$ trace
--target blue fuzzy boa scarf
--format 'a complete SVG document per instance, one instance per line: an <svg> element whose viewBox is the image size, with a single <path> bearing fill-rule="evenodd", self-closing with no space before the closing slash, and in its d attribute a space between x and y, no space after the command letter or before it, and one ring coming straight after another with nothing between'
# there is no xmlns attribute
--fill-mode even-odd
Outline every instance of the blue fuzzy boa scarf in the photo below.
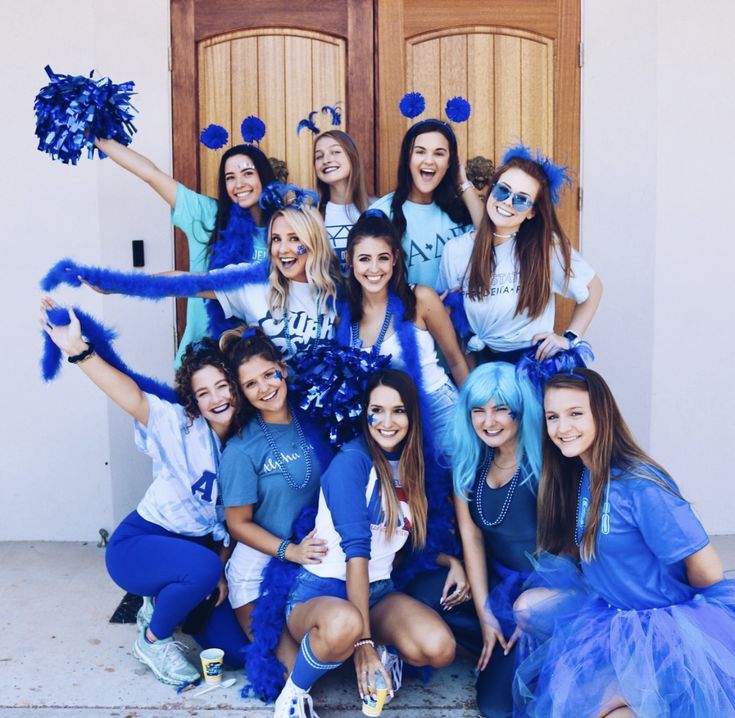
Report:
<svg viewBox="0 0 735 718"><path fill-rule="evenodd" d="M423 423L424 456L425 460L425 487L428 503L427 530L427 543L423 550L412 552L395 572L393 578L397 588L402 588L421 572L436 569L436 557L439 552L457 556L459 547L454 526L455 517L452 499L452 483L449 471L440 466L434 455L433 427L429 419L431 415L422 373L415 324L405 317L406 309L399 297L391 292L388 301L388 308L392 313L393 326L399 342L404 368L417 386ZM336 332L335 341L341 346L350 346L352 319L348 303L344 300L337 311L340 319Z"/></svg>
<svg viewBox="0 0 735 718"><path fill-rule="evenodd" d="M220 232L217 240L209 246L209 269L220 269L230 265L254 262L254 242L258 229L249 209L240 207L236 202L232 204L226 228ZM240 325L239 321L225 317L220 304L215 300L206 300L206 308L208 319L208 331L210 336L218 337L225 331Z"/></svg>

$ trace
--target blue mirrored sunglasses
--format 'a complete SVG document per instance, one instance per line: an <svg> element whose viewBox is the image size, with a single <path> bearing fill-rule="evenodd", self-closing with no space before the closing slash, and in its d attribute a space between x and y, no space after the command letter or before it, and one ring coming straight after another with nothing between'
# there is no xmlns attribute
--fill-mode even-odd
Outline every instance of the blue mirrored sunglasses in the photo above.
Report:
<svg viewBox="0 0 735 718"><path fill-rule="evenodd" d="M510 197L513 208L520 213L533 208L534 202L528 195L521 193L514 193L508 186L503 183L495 183L492 188L490 194L497 202L504 202Z"/></svg>

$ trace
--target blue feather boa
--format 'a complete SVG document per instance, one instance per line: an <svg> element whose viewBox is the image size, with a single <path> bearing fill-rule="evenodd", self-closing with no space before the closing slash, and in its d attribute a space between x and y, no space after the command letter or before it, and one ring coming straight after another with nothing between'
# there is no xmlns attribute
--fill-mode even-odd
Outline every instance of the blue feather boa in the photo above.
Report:
<svg viewBox="0 0 735 718"><path fill-rule="evenodd" d="M117 336L117 332L107 327L92 316L75 307L74 310L80 322L82 333L94 347L97 354L109 364L133 379L143 392L153 394L170 403L181 403L178 395L171 386L150 377L135 372L121 359L112 346L114 340ZM44 347L41 362L43 380L49 382L57 378L62 362L62 352L53 342L47 334L43 331ZM70 317L67 309L63 307L56 307L48 311L49 322L57 326L64 326L70 324Z"/></svg>
<svg viewBox="0 0 735 718"><path fill-rule="evenodd" d="M217 239L209 248L209 269L220 269L234 264L251 263L254 258L254 241L258 228L249 209L240 207L236 202L232 204L226 228L219 235ZM220 304L215 300L206 300L206 308L208 319L208 332L210 336L219 337L224 331L238 326L241 322L233 318L229 319L225 317Z"/></svg>
<svg viewBox="0 0 735 718"><path fill-rule="evenodd" d="M155 300L176 296L193 296L206 291L230 291L247 285L267 282L271 262L266 260L241 268L223 269L215 273L172 275L153 275L137 272L124 272L93 266L77 264L72 259L62 259L49 270L40 283L42 289L47 292L65 284L74 287L80 287L83 280L91 285L104 291Z"/></svg>
<svg viewBox="0 0 735 718"><path fill-rule="evenodd" d="M425 470L425 487L428 503L427 530L427 543L423 550L412 552L392 576L398 588L405 586L417 575L425 570L436 570L436 557L439 552L457 556L459 547L454 528L454 514L450 472L439 465L434 452L433 427L428 419L431 415L423 379L415 324L405 317L405 306L397 295L390 293L388 302L393 318L393 325L399 342L404 368L417 386L423 423ZM343 302L338 313L340 320L334 340L340 345L349 346L352 320L348 302Z"/></svg>
<svg viewBox="0 0 735 718"><path fill-rule="evenodd" d="M462 291L452 291L447 294L443 301L444 306L450 310L450 318L457 334L461 341L466 342L474 333L469 323L464 306L464 295Z"/></svg>
<svg viewBox="0 0 735 718"><path fill-rule="evenodd" d="M536 348L531 349L519 359L516 365L516 374L530 381L534 387L541 403L543 404L543 392L546 381L552 376L559 373L571 371L576 368L589 366L587 365L595 359L591 346L588 342L581 340L566 350L561 351L547 359L540 361L535 358Z"/></svg>

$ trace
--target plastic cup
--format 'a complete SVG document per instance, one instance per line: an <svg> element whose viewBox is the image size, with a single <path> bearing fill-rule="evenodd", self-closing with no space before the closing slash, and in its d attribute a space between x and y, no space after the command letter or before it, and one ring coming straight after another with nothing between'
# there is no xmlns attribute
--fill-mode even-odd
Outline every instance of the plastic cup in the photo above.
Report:
<svg viewBox="0 0 735 718"><path fill-rule="evenodd" d="M387 685L382 675L376 672L376 698L368 696L362 700L362 713L366 716L376 717L381 715L387 695Z"/></svg>
<svg viewBox="0 0 735 718"><path fill-rule="evenodd" d="M222 678L222 674L224 651L217 648L212 648L201 651L200 656L202 667L203 676L206 683L219 683Z"/></svg>

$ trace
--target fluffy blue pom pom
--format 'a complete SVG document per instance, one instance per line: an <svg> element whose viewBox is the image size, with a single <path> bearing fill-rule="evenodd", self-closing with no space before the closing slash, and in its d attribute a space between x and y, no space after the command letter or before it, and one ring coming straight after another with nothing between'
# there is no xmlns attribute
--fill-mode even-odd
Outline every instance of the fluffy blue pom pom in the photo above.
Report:
<svg viewBox="0 0 735 718"><path fill-rule="evenodd" d="M49 84L42 88L35 99L36 129L35 133L39 139L38 149L65 163L76 164L83 150L87 149L87 155L90 159L94 156L95 148L93 142L95 138L114 139L127 147L136 129L132 123L134 108L129 101L133 93L134 82L115 84L108 78L94 80L91 72L89 77L55 74L48 65L45 70L50 79ZM98 151L101 158L105 155Z"/></svg>
<svg viewBox="0 0 735 718"><path fill-rule="evenodd" d="M399 104L399 109L404 116L410 119L416 117L424 112L426 107L425 97L420 92L411 92L404 95Z"/></svg>
<svg viewBox="0 0 735 718"><path fill-rule="evenodd" d="M341 124L342 117L341 116L341 112L339 108L339 102L334 105L335 106L326 105L321 108L321 113L329 113L331 117L331 122L332 126L337 126Z"/></svg>
<svg viewBox="0 0 735 718"><path fill-rule="evenodd" d="M471 105L466 99L460 96L455 96L447 101L445 108L446 116L453 122L459 123L467 121L469 119L471 112Z"/></svg>
<svg viewBox="0 0 735 718"><path fill-rule="evenodd" d="M226 129L220 125L215 124L211 124L201 131L200 142L208 148L215 150L220 148L227 144L229 137L229 135Z"/></svg>
<svg viewBox="0 0 735 718"><path fill-rule="evenodd" d="M502 160L502 165L515 158L536 162L544 172L547 178L551 200L554 205L558 204L560 200L559 193L562 187L565 183L571 186L572 182L570 171L568 167L555 164L550 158L537 151L535 157L529 148L523 145L517 145L507 150Z"/></svg>
<svg viewBox="0 0 735 718"><path fill-rule="evenodd" d="M247 143L259 142L264 136L266 132L266 127L264 122L256 116L250 115L244 119L241 125L241 133L244 140Z"/></svg>
<svg viewBox="0 0 735 718"><path fill-rule="evenodd" d="M587 367L595 358L591 347L588 342L581 340L567 350L563 350L549 358L540 361L535 358L536 348L530 349L518 362L516 366L516 375L528 379L533 385L539 398L543 403L543 390L545 382L552 376L559 373L571 371L579 367Z"/></svg>

